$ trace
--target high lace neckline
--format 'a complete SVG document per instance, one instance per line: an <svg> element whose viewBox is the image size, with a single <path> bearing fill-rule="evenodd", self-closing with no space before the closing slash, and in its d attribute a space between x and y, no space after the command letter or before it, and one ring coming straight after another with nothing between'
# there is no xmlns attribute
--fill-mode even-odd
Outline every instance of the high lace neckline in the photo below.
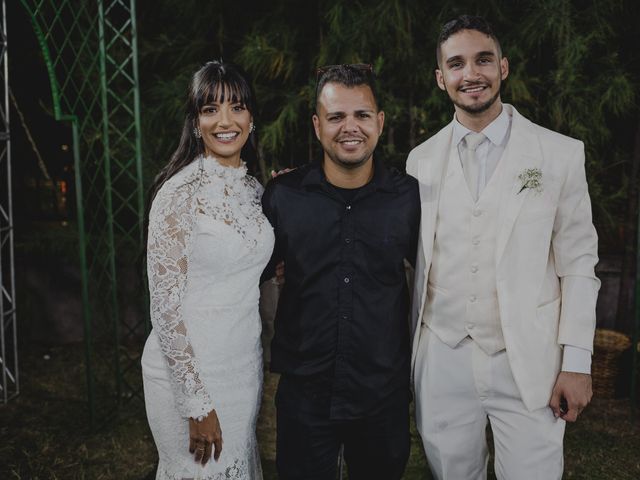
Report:
<svg viewBox="0 0 640 480"><path fill-rule="evenodd" d="M201 155L196 160L198 163L199 168L203 169L205 172L210 173L222 178L225 178L234 180L243 178L247 173L246 163L242 161L240 166L236 167L225 165L219 162L219 160L214 157Z"/></svg>

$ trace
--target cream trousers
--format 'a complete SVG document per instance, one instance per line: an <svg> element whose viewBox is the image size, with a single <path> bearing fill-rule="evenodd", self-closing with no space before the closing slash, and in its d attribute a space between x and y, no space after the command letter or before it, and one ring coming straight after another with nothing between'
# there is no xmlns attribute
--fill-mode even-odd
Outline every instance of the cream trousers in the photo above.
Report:
<svg viewBox="0 0 640 480"><path fill-rule="evenodd" d="M505 350L488 356L468 337L455 348L448 347L424 324L417 353L415 370L416 420L430 468L437 480L479 480L487 478L488 451L486 437L487 420L491 425L495 449L495 472L498 479L511 480L546 480L561 479L563 470L563 438L565 426L564 420L556 419L548 406L530 413L524 405L512 375Z"/></svg>

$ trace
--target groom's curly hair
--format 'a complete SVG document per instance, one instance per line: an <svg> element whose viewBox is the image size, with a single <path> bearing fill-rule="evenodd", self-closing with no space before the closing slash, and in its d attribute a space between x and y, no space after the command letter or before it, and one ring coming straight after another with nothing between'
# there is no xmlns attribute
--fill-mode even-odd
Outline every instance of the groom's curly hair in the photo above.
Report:
<svg viewBox="0 0 640 480"><path fill-rule="evenodd" d="M462 15L444 24L439 35L436 47L436 55L438 67L442 69L442 62L441 45L448 39L455 34L463 30L474 30L482 33L490 37L495 43L498 52L498 56L502 57L502 51L500 43L492 27L488 21L480 16Z"/></svg>

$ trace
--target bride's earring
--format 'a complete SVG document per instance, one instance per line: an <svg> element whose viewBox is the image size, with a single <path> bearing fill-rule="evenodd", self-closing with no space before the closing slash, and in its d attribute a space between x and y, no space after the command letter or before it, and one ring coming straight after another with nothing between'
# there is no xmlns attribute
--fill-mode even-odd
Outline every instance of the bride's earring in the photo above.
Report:
<svg viewBox="0 0 640 480"><path fill-rule="evenodd" d="M199 139L202 138L202 133L199 127L194 127L193 132L194 136Z"/></svg>
<svg viewBox="0 0 640 480"><path fill-rule="evenodd" d="M253 122L251 121L249 125L249 132L252 133L255 131L255 126Z"/></svg>

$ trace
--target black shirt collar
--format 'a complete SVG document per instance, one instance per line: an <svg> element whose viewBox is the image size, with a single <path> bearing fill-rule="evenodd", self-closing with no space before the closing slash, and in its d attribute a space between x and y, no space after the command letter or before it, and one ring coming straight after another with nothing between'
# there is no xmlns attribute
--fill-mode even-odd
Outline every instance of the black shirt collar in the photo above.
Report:
<svg viewBox="0 0 640 480"><path fill-rule="evenodd" d="M373 159L374 167L374 172L372 180L368 185L376 189L385 191L394 192L398 191L394 181L390 171L381 160L375 158ZM314 162L305 175L302 180L302 186L320 186L329 185L322 167L322 161L318 162Z"/></svg>

